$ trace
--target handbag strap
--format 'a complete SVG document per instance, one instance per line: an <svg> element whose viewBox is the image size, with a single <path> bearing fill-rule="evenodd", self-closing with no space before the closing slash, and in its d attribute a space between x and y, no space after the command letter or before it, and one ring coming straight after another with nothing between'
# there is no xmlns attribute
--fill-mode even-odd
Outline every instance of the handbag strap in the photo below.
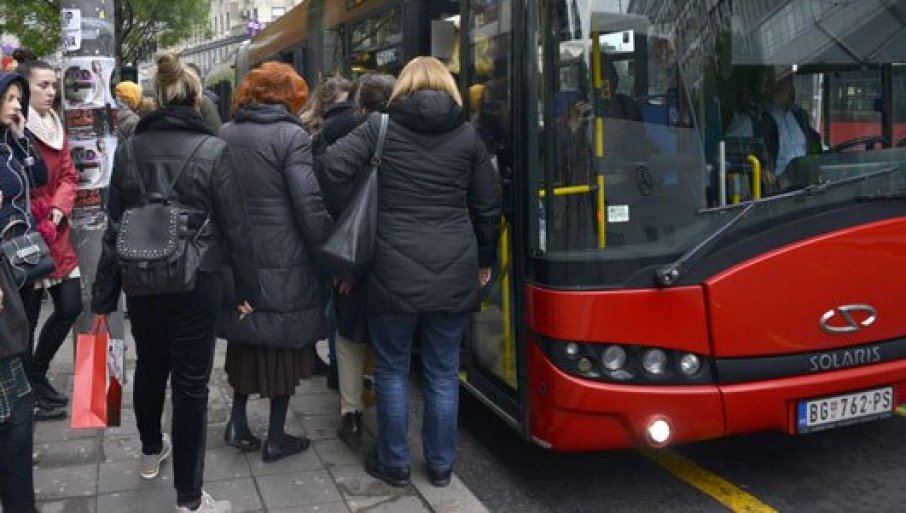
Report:
<svg viewBox="0 0 906 513"><path fill-rule="evenodd" d="M129 170L131 170L138 184L141 196L140 201L142 205L148 204L148 196L146 188L141 175L138 170L137 160L135 158L133 146L133 138L128 138L126 146L126 150ZM175 188L177 182L181 175L197 152L205 142L212 137L206 136L196 143L188 157L182 162L178 172L168 186L163 198L166 202Z"/></svg>
<svg viewBox="0 0 906 513"><path fill-rule="evenodd" d="M381 114L379 133L374 153L371 160L372 167L376 170L378 169L381 163L383 152L384 143L385 141L389 123L389 116L386 112Z"/></svg>

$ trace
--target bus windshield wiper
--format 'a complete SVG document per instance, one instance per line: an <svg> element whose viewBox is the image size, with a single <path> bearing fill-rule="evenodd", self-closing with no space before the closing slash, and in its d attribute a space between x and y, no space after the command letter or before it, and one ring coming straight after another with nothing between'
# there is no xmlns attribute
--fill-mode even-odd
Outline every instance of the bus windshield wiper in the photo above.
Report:
<svg viewBox="0 0 906 513"><path fill-rule="evenodd" d="M676 283L682 275L725 235L754 209L756 205L772 203L777 201L802 198L824 194L830 189L866 180L897 171L901 166L893 165L864 174L830 182L811 185L801 189L773 196L750 202L733 218L701 242L693 247L673 262L655 271L655 278L658 285L662 287L670 286ZM858 196L855 200L862 201L892 201L906 199L906 190L894 193L882 195ZM730 208L739 208L738 204L710 209L701 212L711 212L724 211Z"/></svg>
<svg viewBox="0 0 906 513"><path fill-rule="evenodd" d="M753 210L757 202L750 202L746 207L733 218L701 242L682 255L675 261L670 264L655 271L655 277L658 284L663 287L669 286L675 284L682 275L694 262L693 258L705 253L705 250L710 248L726 234L731 228L737 224Z"/></svg>

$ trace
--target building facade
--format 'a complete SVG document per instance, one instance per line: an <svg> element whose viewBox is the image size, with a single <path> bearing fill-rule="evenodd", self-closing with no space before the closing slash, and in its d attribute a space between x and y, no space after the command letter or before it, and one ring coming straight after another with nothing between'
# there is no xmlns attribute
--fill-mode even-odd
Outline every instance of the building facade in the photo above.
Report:
<svg viewBox="0 0 906 513"><path fill-rule="evenodd" d="M282 16L296 5L306 0L210 0L208 34L199 32L196 36L183 43L181 50L185 59L196 64L204 75L234 52L240 43L249 39L269 24Z"/></svg>

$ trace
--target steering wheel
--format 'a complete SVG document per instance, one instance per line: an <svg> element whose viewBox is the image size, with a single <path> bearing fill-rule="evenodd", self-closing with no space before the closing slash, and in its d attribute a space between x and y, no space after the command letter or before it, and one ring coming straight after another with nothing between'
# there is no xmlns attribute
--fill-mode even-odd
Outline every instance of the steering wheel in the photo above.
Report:
<svg viewBox="0 0 906 513"><path fill-rule="evenodd" d="M891 143L887 138L877 135L869 135L850 139L833 146L830 150L832 152L842 152L858 146L863 146L863 150L868 151L880 148L891 148Z"/></svg>

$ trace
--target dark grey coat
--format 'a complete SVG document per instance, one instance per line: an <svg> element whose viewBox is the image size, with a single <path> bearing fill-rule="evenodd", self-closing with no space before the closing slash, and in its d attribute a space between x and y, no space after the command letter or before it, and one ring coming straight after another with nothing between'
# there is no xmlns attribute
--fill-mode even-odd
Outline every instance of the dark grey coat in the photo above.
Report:
<svg viewBox="0 0 906 513"><path fill-rule="evenodd" d="M252 226L251 235L256 250L261 286L261 299L254 313L240 323L234 309L225 311L221 333L229 342L277 348L302 348L325 336L324 315L327 288L316 266L319 249L332 230L332 220L325 208L320 189L312 168L311 139L297 119L282 106L257 105L240 108L232 121L222 127L220 135L229 145L236 172L244 189L247 209Z"/></svg>
<svg viewBox="0 0 906 513"><path fill-rule="evenodd" d="M485 146L473 126L464 122L461 108L444 92L424 90L401 98L390 105L390 120L379 177L378 232L374 255L364 286L367 310L372 313L468 312L477 308L479 303L478 268L491 266L495 263L500 212L499 177L491 163ZM324 187L331 189L332 197L349 198L360 173L366 170L374 150L379 129L379 114L373 114L368 120L329 148L321 159Z"/></svg>

